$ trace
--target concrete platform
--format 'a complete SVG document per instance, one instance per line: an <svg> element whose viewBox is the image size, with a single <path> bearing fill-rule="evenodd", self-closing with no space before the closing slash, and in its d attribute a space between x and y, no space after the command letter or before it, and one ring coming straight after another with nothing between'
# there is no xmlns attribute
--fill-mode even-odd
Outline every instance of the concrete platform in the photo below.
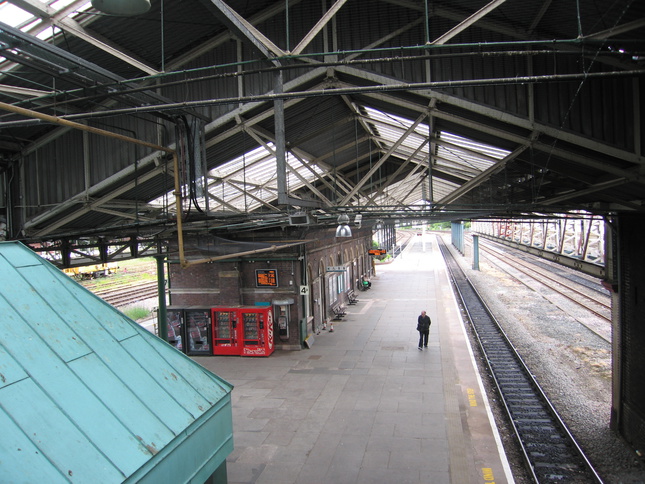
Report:
<svg viewBox="0 0 645 484"><path fill-rule="evenodd" d="M476 367L434 235L416 236L399 258L391 264L377 266L377 274L369 291L358 293L359 303L349 307L344 321L334 322L334 331L316 335L312 348L299 351L278 351L268 358L200 357L194 360L236 386L232 392L234 448L227 461L229 484L278 484L430 483L435 484L508 483L513 481ZM418 351L417 317L424 308L432 320L429 348Z"/></svg>

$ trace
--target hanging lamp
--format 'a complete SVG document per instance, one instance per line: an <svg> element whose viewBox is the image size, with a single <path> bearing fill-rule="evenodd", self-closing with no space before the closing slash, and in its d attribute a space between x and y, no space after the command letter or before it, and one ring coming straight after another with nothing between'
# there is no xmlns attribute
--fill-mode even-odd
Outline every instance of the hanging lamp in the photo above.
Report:
<svg viewBox="0 0 645 484"><path fill-rule="evenodd" d="M338 222L339 224L336 230L336 237L351 237L352 235L351 229L349 225L349 216L346 214L341 214L338 218Z"/></svg>

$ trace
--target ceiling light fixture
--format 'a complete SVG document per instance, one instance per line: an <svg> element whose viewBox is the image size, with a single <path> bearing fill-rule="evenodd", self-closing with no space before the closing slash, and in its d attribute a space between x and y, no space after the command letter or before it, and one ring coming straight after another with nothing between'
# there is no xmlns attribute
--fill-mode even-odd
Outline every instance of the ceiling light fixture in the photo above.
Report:
<svg viewBox="0 0 645 484"><path fill-rule="evenodd" d="M349 218L347 214L341 214L338 218L338 222L339 224L336 230L336 237L351 237L352 235L351 229L349 225Z"/></svg>

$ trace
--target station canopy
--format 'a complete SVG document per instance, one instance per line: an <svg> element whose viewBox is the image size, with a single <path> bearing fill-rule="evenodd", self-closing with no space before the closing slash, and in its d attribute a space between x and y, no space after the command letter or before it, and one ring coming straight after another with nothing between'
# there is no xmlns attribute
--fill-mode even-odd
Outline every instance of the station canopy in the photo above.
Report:
<svg viewBox="0 0 645 484"><path fill-rule="evenodd" d="M645 6L640 2L621 0L601 9L591 0L525 3L518 0L427 2L349 0L231 1L212 0L152 1L148 11L134 15L117 15L100 10L87 1L8 0L0 3L0 167L8 237L43 243L87 237L167 236L175 230L179 200L186 230L248 230L303 222L316 226L335 225L340 213L361 214L366 224L387 220L407 222L543 216L567 213L609 214L644 210L643 101L645 49Z"/></svg>

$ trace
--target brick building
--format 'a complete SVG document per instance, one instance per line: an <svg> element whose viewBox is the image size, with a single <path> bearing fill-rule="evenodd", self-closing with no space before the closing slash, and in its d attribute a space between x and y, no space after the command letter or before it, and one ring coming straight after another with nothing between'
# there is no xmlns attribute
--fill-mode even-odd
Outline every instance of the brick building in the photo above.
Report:
<svg viewBox="0 0 645 484"><path fill-rule="evenodd" d="M187 260L215 260L182 268L180 264L171 262L169 266L169 303L172 308L209 307L242 307L271 306L273 310L274 330L276 347L283 349L300 349L309 334L317 332L335 316L334 309L348 305L348 294L355 290L362 277L370 278L373 274L371 256L367 253L372 246L372 228L352 228L352 237L342 238L336 236L333 228L306 228L289 226L279 231L256 232L245 238L244 234L225 239L212 236L186 237L185 249ZM287 319L286 327L278 327L279 315Z"/></svg>

